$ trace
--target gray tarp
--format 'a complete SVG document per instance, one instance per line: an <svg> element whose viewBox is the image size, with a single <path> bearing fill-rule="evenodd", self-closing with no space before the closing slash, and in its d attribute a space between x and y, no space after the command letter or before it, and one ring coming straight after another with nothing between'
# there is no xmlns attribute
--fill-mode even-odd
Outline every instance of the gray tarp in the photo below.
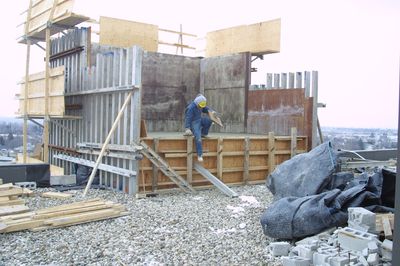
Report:
<svg viewBox="0 0 400 266"><path fill-rule="evenodd" d="M283 239L292 239L316 234L326 229L336 226L344 226L348 218L347 208L352 207L364 207L372 211L376 210L393 211L393 209L381 206L381 197L382 171L380 170L371 176L364 174L347 185L346 190L335 189L316 195L304 197L286 197L274 202L264 213L261 218L261 222L264 234L274 238Z"/></svg>
<svg viewBox="0 0 400 266"><path fill-rule="evenodd" d="M337 155L333 150L330 142L325 142L307 153L299 154L277 166L275 170L267 177L267 186L273 195L275 200L285 197L301 197L319 194L325 189L327 185L331 183L332 175L335 171L337 164Z"/></svg>
<svg viewBox="0 0 400 266"><path fill-rule="evenodd" d="M348 218L347 207L363 207L372 211L385 212L394 211L391 205L381 206L390 201L394 193L391 187L393 174L387 174L388 171L376 168L373 173L364 172L356 176L350 172L334 172L337 166L338 156L333 151L331 145L327 141L306 154L298 155L283 163L268 177L267 186L275 196L275 202L262 214L261 223L264 233L271 237L281 239L290 239L303 237L315 234L332 227L345 225Z"/></svg>

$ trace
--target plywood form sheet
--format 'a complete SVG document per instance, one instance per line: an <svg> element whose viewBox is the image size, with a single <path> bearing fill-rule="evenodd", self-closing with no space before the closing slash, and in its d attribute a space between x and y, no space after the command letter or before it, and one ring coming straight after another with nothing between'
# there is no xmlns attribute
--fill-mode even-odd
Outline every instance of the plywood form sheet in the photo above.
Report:
<svg viewBox="0 0 400 266"><path fill-rule="evenodd" d="M215 31L207 33L206 40L206 57L209 57L242 52L250 52L256 54L262 54L275 53L280 51L280 42L281 22L280 18L275 20L267 21L249 25L243 25L239 26Z"/></svg>
<svg viewBox="0 0 400 266"><path fill-rule="evenodd" d="M157 52L158 48L158 26L150 24L107 17L101 16L100 19L100 36L99 40L101 45L107 45L115 47L130 47L136 45L141 46L144 50L148 51Z"/></svg>
<svg viewBox="0 0 400 266"><path fill-rule="evenodd" d="M65 82L64 71L64 65L59 67L50 69L49 96L49 114L56 116L63 116L65 112L64 91ZM45 113L44 107L45 105L45 72L40 72L29 76L28 97L28 104L27 111L28 115L37 116L43 116ZM19 100L20 104L18 114L24 114L24 106L25 84L25 78L21 83L21 92L19 96Z"/></svg>
<svg viewBox="0 0 400 266"><path fill-rule="evenodd" d="M292 127L296 127L299 135L308 135L308 124L310 123L311 111L308 107L307 98L305 98L303 89L274 89L272 90L261 90L249 91L248 104L248 110L247 129L249 133L267 134L269 132L273 132L278 135L288 136Z"/></svg>
<svg viewBox="0 0 400 266"><path fill-rule="evenodd" d="M33 2L31 11L30 20L27 22L25 22L25 28L28 24L27 34L28 36L42 40L45 40L45 30L47 26L47 23L50 19L50 15L54 0L39 0ZM60 26L67 27L72 27L90 19L91 18L81 15L75 14L72 12L73 6L73 0L59 0L55 8L52 20L52 23ZM61 27L51 27L50 30L51 35L60 32L65 29ZM26 43L26 38L21 38L19 43Z"/></svg>

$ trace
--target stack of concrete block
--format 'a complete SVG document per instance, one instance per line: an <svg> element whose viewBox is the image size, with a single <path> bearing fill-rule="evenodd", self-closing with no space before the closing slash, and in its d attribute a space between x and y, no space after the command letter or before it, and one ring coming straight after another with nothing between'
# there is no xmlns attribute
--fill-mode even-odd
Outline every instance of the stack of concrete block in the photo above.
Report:
<svg viewBox="0 0 400 266"><path fill-rule="evenodd" d="M364 208L360 207L351 207L353 208L348 208L348 227L359 230L365 232L376 233L376 214Z"/></svg>
<svg viewBox="0 0 400 266"><path fill-rule="evenodd" d="M387 239L381 242L376 234L376 214L365 209L357 207L358 208L349 208L349 214L348 227L330 230L314 236L308 237L296 242L294 247L291 247L289 243L285 242L276 242L269 245L270 252L275 256L282 256L282 261L284 266L343 266L348 265L359 266L382 265L390 265L392 257L393 242Z"/></svg>

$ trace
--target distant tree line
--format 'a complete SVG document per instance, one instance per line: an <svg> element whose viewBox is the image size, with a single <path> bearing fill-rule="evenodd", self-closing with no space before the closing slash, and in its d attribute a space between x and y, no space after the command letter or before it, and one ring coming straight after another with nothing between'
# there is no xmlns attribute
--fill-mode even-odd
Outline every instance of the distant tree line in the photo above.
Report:
<svg viewBox="0 0 400 266"><path fill-rule="evenodd" d="M0 149L13 149L23 145L23 120L15 120L14 122L4 121L0 121ZM42 132L43 132L42 127L33 123L28 123L27 131L27 139L28 143L34 145L41 142Z"/></svg>

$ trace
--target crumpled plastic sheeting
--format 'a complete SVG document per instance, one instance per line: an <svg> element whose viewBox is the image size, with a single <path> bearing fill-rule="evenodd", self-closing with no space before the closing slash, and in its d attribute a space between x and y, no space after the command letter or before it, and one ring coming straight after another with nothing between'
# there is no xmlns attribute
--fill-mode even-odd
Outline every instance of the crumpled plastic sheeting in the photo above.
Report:
<svg viewBox="0 0 400 266"><path fill-rule="evenodd" d="M267 186L268 188L274 196L274 200L286 197L301 197L319 194L323 191L326 186L332 182L332 174L334 173L337 166L337 155L334 151L330 142L325 142L311 150L311 151L307 153L299 154L277 166L275 170L267 177Z"/></svg>
<svg viewBox="0 0 400 266"><path fill-rule="evenodd" d="M286 197L276 201L264 212L261 218L261 224L265 235L279 239L291 239L303 237L316 234L335 226L342 226L346 224L348 217L347 208L352 207L363 207L372 211L377 210L394 211L394 209L381 206L382 170L377 170L377 172L370 176L363 174L359 177L355 178L353 182L348 183L345 190L335 189L316 195L301 197Z"/></svg>

